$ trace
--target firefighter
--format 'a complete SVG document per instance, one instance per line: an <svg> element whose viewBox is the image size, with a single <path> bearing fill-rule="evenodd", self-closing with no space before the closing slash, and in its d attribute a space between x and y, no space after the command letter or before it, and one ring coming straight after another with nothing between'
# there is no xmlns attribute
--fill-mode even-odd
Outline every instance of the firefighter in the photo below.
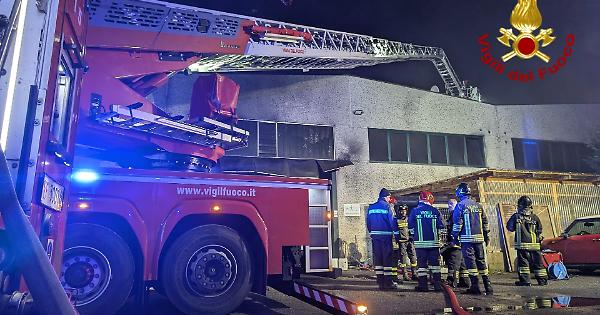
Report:
<svg viewBox="0 0 600 315"><path fill-rule="evenodd" d="M457 286L457 278L458 280L458 287L470 287L470 282L467 270L460 247L457 242L453 242L452 234L453 222L452 214L457 204L457 199L451 198L448 202L448 206L449 214L446 227L447 229L447 237L446 242L442 248L441 252L448 269L448 275L446 280L447 284L453 288Z"/></svg>
<svg viewBox="0 0 600 315"><path fill-rule="evenodd" d="M416 254L413 240L410 235L408 229L408 206L405 204L400 204L395 210L395 219L397 223L399 233L398 242L396 242L398 249L398 255L399 267L400 267L405 281L411 280L408 276L407 261L409 262L413 281L417 279L416 271L417 263Z"/></svg>
<svg viewBox="0 0 600 315"><path fill-rule="evenodd" d="M453 227L452 231L453 243L460 246L470 280L470 286L465 293L479 295L482 293L479 287L479 275L481 276L485 290L487 295L492 295L493 291L487 266L486 249L485 245L489 242L489 227L487 217L483 208L480 204L471 198L471 191L469 187L466 183L460 183L457 187L455 192L459 201L453 212Z"/></svg>
<svg viewBox="0 0 600 315"><path fill-rule="evenodd" d="M368 207L367 214L367 227L372 241L373 257L373 264L375 269L378 285L381 290L392 290L397 288L393 280L393 260L392 237L398 237L397 225L395 224L390 206L391 195L387 189L383 188L380 192L378 201Z"/></svg>
<svg viewBox="0 0 600 315"><path fill-rule="evenodd" d="M515 237L514 246L517 252L517 258L518 274L519 280L514 283L518 286L530 286L530 271L533 271L535 277L539 285L547 285L547 273L542 263L542 257L540 243L543 239L542 234L542 225L540 219L532 212L532 200L527 196L522 196L518 199L517 206L517 212L513 214L507 223L507 229L512 232L515 232Z"/></svg>
<svg viewBox="0 0 600 315"><path fill-rule="evenodd" d="M408 228L413 237L417 256L418 272L418 284L415 290L421 292L429 292L427 280L428 272L428 267L432 274L434 289L436 291L442 291L441 277L440 256L440 248L439 231L445 227L440 212L433 206L434 198L431 192L427 191L421 191L419 198L419 205L411 211L408 221Z"/></svg>

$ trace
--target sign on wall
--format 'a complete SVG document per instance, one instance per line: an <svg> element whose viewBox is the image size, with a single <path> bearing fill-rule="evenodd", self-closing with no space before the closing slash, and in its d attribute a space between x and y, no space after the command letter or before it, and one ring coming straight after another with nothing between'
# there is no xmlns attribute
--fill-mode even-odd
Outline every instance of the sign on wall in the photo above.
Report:
<svg viewBox="0 0 600 315"><path fill-rule="evenodd" d="M344 210L344 216L349 217L360 217L361 215L361 211L360 213L361 207L361 205L359 204L344 204L343 208Z"/></svg>

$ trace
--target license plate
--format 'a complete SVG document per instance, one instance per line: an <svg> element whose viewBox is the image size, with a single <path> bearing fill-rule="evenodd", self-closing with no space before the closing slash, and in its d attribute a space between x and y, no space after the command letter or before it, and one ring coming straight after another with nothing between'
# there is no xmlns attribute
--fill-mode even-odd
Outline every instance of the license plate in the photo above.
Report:
<svg viewBox="0 0 600 315"><path fill-rule="evenodd" d="M41 203L46 206L54 210L58 211L62 211L64 192L64 187L57 183L46 175L44 175L43 182L41 197Z"/></svg>

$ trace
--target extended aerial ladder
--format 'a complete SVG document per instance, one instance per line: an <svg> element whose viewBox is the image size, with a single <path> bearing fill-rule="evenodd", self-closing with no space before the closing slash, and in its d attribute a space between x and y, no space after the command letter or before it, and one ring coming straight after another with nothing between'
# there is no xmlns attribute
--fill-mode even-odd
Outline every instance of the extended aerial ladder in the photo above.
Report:
<svg viewBox="0 0 600 315"><path fill-rule="evenodd" d="M467 86L459 78L442 48L417 45L356 34L329 30L227 13L151 0L143 1L113 0L108 8L101 4L106 1L92 0L90 6L92 21L101 21L106 27L111 24L122 25L141 30L155 31L193 37L210 35L231 36L239 36L240 31L250 34L247 42L230 44L224 41L219 42L220 48L232 48L230 53L203 54L189 69L196 72L212 72L274 70L348 69L357 67L411 60L424 60L432 62L443 80L445 87L445 92L449 95L479 100L477 89Z"/></svg>
<svg viewBox="0 0 600 315"><path fill-rule="evenodd" d="M158 87L167 82L170 76L183 71L208 73L215 72L283 70L344 69L409 60L428 60L434 64L445 84L445 91L448 95L479 100L476 88L468 87L457 77L443 49L397 42L368 36L334 31L250 17L152 0L90 0L88 4L89 20L85 56L76 42L64 47L75 55L76 66L90 69L84 79L80 95L81 99L80 117L90 117L102 125L81 119L79 138L85 141L92 139L97 143L87 143L89 148L116 141L104 125L108 124L126 129L118 133L137 140L122 147L129 147L143 140L175 154L203 159L207 164L200 167L207 169L221 157L226 149L245 145L246 132L203 117L192 117L188 120L173 119L146 97ZM194 139L186 142L185 137Z"/></svg>

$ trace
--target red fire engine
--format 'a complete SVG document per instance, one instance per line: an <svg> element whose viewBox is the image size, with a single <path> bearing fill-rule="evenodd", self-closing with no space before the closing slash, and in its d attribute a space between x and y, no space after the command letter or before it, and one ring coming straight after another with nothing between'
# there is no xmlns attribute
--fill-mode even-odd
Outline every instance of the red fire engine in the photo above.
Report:
<svg viewBox="0 0 600 315"><path fill-rule="evenodd" d="M329 214L329 181L320 179L210 173L226 150L247 145L248 132L236 127L236 105L239 86L222 75L200 77L192 96L188 117L172 117L150 101L148 96L176 73L292 69L338 69L417 59L432 61L445 82L448 95L475 97L454 73L442 49L401 43L360 35L325 30L149 0L51 0L34 3L15 0L3 34L2 56L9 42L14 46L9 62L1 138L16 184L17 196L35 230L18 243L13 235L23 226L15 202L0 206L7 229L0 234L0 281L6 300L0 306L26 312L29 298L19 290L19 274L23 274L35 302L51 314L68 314L69 306L55 285L59 282L82 314L112 314L118 310L132 293L142 297L149 286L166 295L177 308L188 314L226 313L235 309L250 291L265 294L268 275L291 276L300 265L306 271L330 271L331 249ZM30 264L24 263L17 246L30 246L34 258ZM44 249L58 275L48 275L40 256ZM30 87L16 78L31 72ZM37 60L33 69L23 63L23 58ZM43 287L51 288L53 294L44 296ZM31 31L23 26L30 20ZM26 103L28 110L16 108ZM35 278L42 271L43 279Z"/></svg>

